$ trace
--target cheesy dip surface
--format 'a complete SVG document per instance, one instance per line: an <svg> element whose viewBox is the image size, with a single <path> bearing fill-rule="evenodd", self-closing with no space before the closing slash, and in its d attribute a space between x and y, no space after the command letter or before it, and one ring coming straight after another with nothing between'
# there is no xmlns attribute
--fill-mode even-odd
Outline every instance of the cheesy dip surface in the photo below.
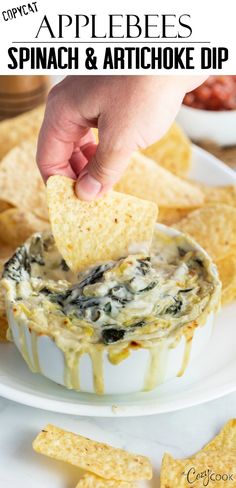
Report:
<svg viewBox="0 0 236 488"><path fill-rule="evenodd" d="M22 246L18 248L12 258L6 263L3 278L3 282L7 291L7 299L14 303L14 313L17 319L38 333L49 335L63 351L84 349L90 344L102 344L106 346L114 344L135 344L146 345L171 336L176 337L186 325L198 320L209 307L215 308L219 302L220 285L215 268L208 257L185 235L169 236L160 230L156 230L150 254L133 254L118 260L100 264L77 276L71 272L57 250L53 237L50 233L35 234Z"/></svg>

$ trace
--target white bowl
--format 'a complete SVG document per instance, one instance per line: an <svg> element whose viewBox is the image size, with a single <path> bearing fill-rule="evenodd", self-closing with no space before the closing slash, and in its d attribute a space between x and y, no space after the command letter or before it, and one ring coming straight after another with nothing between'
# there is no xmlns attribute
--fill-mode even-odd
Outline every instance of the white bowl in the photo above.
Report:
<svg viewBox="0 0 236 488"><path fill-rule="evenodd" d="M212 111L193 108L182 104L176 120L187 134L193 141L210 140L220 145L225 146L236 145L236 110Z"/></svg>
<svg viewBox="0 0 236 488"><path fill-rule="evenodd" d="M110 362L108 358L107 350L103 348L101 359L101 367L103 371L103 381L104 387L101 391L100 384L101 377L93 373L91 357L87 354L82 355L74 373L80 380L79 391L91 393L116 394L121 394L152 390L162 383L174 377L182 375L190 363L203 352L209 342L213 328L214 316L220 297L220 291L216 296L212 307L204 313L204 321L194 329L192 341L183 334L180 340L174 342L169 338L163 340L162 345L149 349L133 349L130 355L120 363L115 365ZM15 318L13 312L14 304L10 300L6 300L8 320L13 340L20 352L33 372L39 372L51 380L68 388L72 388L63 352L50 337L44 335L38 336L25 325ZM172 229L158 223L156 227L172 236L181 234L176 230ZM215 265L211 262L210 267L212 273L217 277L217 271ZM195 247L209 258L205 251L195 243ZM150 377L148 373L152 369L154 374Z"/></svg>
<svg viewBox="0 0 236 488"><path fill-rule="evenodd" d="M103 394L121 394L139 392L145 390L145 378L150 366L151 359L149 350L145 349L133 350L129 357L117 365L111 364L105 351L103 359L104 381L104 389ZM64 355L52 339L46 336L39 336L36 341L37 355L40 367L41 374L53 381L61 385L69 387L65 379L65 366ZM165 341L165 347L162 351L160 348L159 363L160 369L153 383L147 386L146 390L151 390L170 379L182 374L182 367L185 360L186 344L184 336L175 348L168 348L168 341ZM186 367L203 352L209 341L213 330L214 316L212 311L208 316L204 325L196 329L192 343L190 358L186 363ZM79 363L80 391L91 393L99 393L94 387L93 373L90 355L84 354ZM22 346L19 324L15 320L11 310L9 309L8 318L14 342L24 358L25 352ZM27 346L27 353L30 358L32 371L38 372L37 365L34 360L35 356L35 350L33 353L32 338L32 334L27 326L23 326Z"/></svg>

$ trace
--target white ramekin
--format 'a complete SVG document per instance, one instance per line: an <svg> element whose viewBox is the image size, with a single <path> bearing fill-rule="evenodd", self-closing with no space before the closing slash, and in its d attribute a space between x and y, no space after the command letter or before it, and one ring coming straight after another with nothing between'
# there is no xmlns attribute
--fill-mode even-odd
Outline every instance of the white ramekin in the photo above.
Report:
<svg viewBox="0 0 236 488"><path fill-rule="evenodd" d="M209 140L223 146L236 145L236 110L212 111L193 108L182 104L182 105L176 119L187 135L194 141Z"/></svg>
<svg viewBox="0 0 236 488"><path fill-rule="evenodd" d="M44 376L57 383L68 387L65 376L65 359L64 354L50 337L43 335L37 337L35 333L29 330L28 326L18 322L13 313L14 303L6 300L8 320L13 340L23 357L25 356L25 346L27 349L27 354L30 360L32 370L41 372ZM148 388L153 389L164 382L183 373L183 365L187 366L199 356L206 347L210 339L213 327L216 306L205 314L205 321L194 329L191 350L186 344L187 342L184 334L174 347L169 338L163 341L159 352L157 374L154 382ZM103 352L103 377L104 387L103 394L124 394L144 391L145 380L150 367L151 356L149 350L145 349L136 349L132 350L130 356L115 366L109 361L106 347ZM80 387L79 391L91 393L97 393L95 385L91 360L89 354L84 354L81 358L78 366L79 370L78 372L80 379ZM156 224L160 229L165 231L168 235L180 235L178 231L160 224ZM212 262L212 272L218 275L215 266ZM205 251L196 244L197 249L206 255ZM37 356L38 365L34 363ZM24 338L22 343L22 333Z"/></svg>

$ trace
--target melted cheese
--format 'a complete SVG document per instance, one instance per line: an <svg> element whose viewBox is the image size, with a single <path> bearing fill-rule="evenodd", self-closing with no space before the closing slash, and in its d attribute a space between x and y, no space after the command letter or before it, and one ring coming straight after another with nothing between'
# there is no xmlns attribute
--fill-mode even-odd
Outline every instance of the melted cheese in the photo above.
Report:
<svg viewBox="0 0 236 488"><path fill-rule="evenodd" d="M137 254L91 268L81 275L77 276L73 275L62 259L50 234L35 234L23 247L18 249L12 259L6 264L3 282L7 291L7 300L14 304L14 314L20 329L20 338L22 355L33 371L39 371L39 363L37 355L37 335L45 334L52 338L65 355L65 383L67 387L79 390L78 364L82 355L86 353L90 355L93 366L95 391L99 393L103 393L103 364L104 352L108 352L109 361L115 365L126 359L135 347L143 347L150 351L150 366L143 389L152 389L164 379L165 360L168 348L176 345L182 337L186 337L186 348L182 367L179 375L183 374L189 359L191 343L195 328L201 324L208 313L217 307L219 301L220 285L214 266L206 255L186 236L169 237L163 231L156 231L150 255ZM24 329L21 324L28 325L31 331L33 358L28 354Z"/></svg>

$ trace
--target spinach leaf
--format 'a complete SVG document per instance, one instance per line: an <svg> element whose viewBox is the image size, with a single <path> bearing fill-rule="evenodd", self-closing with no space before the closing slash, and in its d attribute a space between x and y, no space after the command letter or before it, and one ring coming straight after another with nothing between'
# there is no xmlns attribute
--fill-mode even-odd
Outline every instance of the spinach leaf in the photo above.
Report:
<svg viewBox="0 0 236 488"><path fill-rule="evenodd" d="M106 329L102 331L102 339L104 343L108 345L109 344L114 343L124 338L125 334L125 330L124 329L120 329L110 328L111 329Z"/></svg>
<svg viewBox="0 0 236 488"><path fill-rule="evenodd" d="M65 260L63 259L62 258L60 265L61 269L66 272L69 271L69 268Z"/></svg>
<svg viewBox="0 0 236 488"><path fill-rule="evenodd" d="M23 280L25 273L30 274L31 268L29 257L26 249L25 246L20 246L16 251L14 255L6 262L4 266L3 277L9 278L17 282L19 282Z"/></svg>
<svg viewBox="0 0 236 488"><path fill-rule="evenodd" d="M104 272L113 267L114 267L115 263L108 263L101 265L97 266L91 270L90 271L88 275L81 281L79 282L78 287L82 289L83 288L87 285L93 284L97 282L100 278L102 278Z"/></svg>
<svg viewBox="0 0 236 488"><path fill-rule="evenodd" d="M182 300L174 298L175 302L175 303L171 305L167 308L165 313L171 315L176 315L181 309L183 304Z"/></svg>

